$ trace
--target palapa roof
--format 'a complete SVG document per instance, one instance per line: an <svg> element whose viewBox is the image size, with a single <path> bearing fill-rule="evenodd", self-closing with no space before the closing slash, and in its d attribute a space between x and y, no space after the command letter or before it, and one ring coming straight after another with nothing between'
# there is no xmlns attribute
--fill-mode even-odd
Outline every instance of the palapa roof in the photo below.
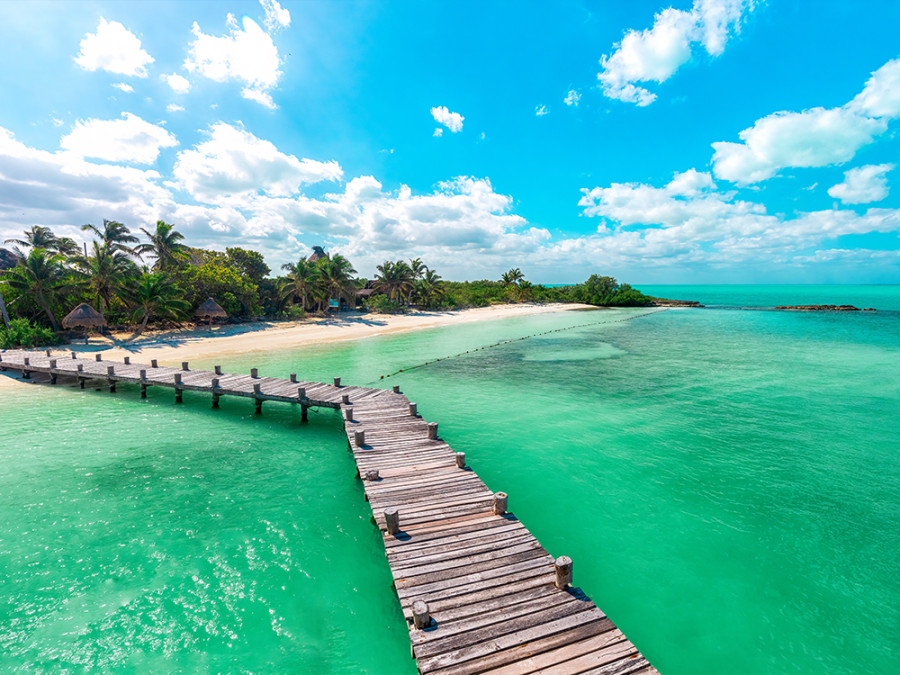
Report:
<svg viewBox="0 0 900 675"><path fill-rule="evenodd" d="M76 307L63 319L62 323L64 328L79 327L100 327L108 325L104 316L92 307L85 303L81 303Z"/></svg>
<svg viewBox="0 0 900 675"><path fill-rule="evenodd" d="M195 315L203 317L228 317L227 312L219 305L216 302L212 297L210 297L196 309Z"/></svg>
<svg viewBox="0 0 900 675"><path fill-rule="evenodd" d="M308 262L316 262L329 256L327 254L321 246L313 246L313 253L307 258Z"/></svg>

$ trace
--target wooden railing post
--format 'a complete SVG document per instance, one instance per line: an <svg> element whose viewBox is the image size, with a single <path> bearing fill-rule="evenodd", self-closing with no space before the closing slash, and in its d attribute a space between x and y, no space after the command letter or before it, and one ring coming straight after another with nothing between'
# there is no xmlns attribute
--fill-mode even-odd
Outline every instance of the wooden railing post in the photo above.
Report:
<svg viewBox="0 0 900 675"><path fill-rule="evenodd" d="M354 431L354 440L356 447L361 448L365 446L365 429L361 430Z"/></svg>
<svg viewBox="0 0 900 675"><path fill-rule="evenodd" d="M341 387L341 377L334 377L333 380L334 387L338 388Z"/></svg>
<svg viewBox="0 0 900 675"><path fill-rule="evenodd" d="M400 390L400 386L398 385L393 385L392 389L393 393L397 394L401 393Z"/></svg>
<svg viewBox="0 0 900 675"><path fill-rule="evenodd" d="M418 416L417 407L417 403L410 403L409 406L409 414L414 417Z"/></svg>
<svg viewBox="0 0 900 675"><path fill-rule="evenodd" d="M466 457L465 452L456 452L455 454L456 462L457 466L463 470L466 466Z"/></svg>
<svg viewBox="0 0 900 675"><path fill-rule="evenodd" d="M395 535L400 531L399 518L399 510L395 507L391 507L384 510L383 514L385 519L386 529L389 534Z"/></svg>
<svg viewBox="0 0 900 675"><path fill-rule="evenodd" d="M556 576L555 583L557 588L564 591L568 586L572 584L573 578L573 562L571 558L567 556L561 556L555 560L555 566Z"/></svg>
<svg viewBox="0 0 900 675"><path fill-rule="evenodd" d="M503 492L498 492L493 495L493 513L496 515L503 515L507 512L508 500L508 495Z"/></svg>
<svg viewBox="0 0 900 675"><path fill-rule="evenodd" d="M428 439L438 439L438 423L434 422L430 422L432 423L428 423Z"/></svg>

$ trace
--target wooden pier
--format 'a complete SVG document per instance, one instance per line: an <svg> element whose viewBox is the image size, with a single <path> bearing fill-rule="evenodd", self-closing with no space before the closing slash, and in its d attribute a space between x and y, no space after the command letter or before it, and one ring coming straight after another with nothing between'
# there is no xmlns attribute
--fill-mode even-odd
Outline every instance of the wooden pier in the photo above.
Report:
<svg viewBox="0 0 900 675"><path fill-rule="evenodd" d="M254 399L257 413L265 400L301 405L304 416L308 407L328 407L342 411L344 426L375 521L379 526L400 604L408 623L412 652L421 673L437 675L470 675L492 673L524 675L530 673L626 675L657 672L637 649L580 589L572 586L573 562L564 556L554 559L508 509L508 495L490 490L467 465L465 455L453 451L438 435L438 424L426 422L397 386L393 391L341 385L339 377L329 384L283 379L231 374L189 369L188 362L177 368L108 361L77 352L0 351L0 369L18 371L26 378L41 372L55 385L59 376L76 378L84 388L86 381L100 381L114 391L117 382L139 383L143 397L149 385L173 389L178 403L184 390L210 393L213 407L222 395Z"/></svg>

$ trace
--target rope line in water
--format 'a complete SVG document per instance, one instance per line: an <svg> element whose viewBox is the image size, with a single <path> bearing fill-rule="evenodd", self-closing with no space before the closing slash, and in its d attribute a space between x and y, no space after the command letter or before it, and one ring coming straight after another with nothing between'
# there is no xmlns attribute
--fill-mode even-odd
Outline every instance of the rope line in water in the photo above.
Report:
<svg viewBox="0 0 900 675"><path fill-rule="evenodd" d="M632 320L668 310L670 308L658 308L652 311L607 322L591 322L532 334L479 347L452 355L441 357L399 369L391 373L380 376L378 380L370 382L365 386L373 386L379 381L406 372L448 360L462 357L466 355L537 337L558 333L574 329L598 325L607 325Z"/></svg>

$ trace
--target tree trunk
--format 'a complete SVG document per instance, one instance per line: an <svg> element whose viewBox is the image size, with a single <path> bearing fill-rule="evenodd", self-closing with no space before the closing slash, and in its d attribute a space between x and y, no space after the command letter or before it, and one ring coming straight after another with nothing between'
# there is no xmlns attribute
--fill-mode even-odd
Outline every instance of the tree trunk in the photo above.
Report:
<svg viewBox="0 0 900 675"><path fill-rule="evenodd" d="M149 319L150 313L145 311L144 316L142 320L141 325L137 332L133 337L135 338L140 336L146 329Z"/></svg>
<svg viewBox="0 0 900 675"><path fill-rule="evenodd" d="M8 329L10 322L9 315L8 315L5 303L1 292L0 294L0 313L2 313L2 317L5 325Z"/></svg>
<svg viewBox="0 0 900 675"><path fill-rule="evenodd" d="M49 319L52 327L55 332L59 332L59 326L48 304L43 298L39 298L39 303Z"/></svg>

